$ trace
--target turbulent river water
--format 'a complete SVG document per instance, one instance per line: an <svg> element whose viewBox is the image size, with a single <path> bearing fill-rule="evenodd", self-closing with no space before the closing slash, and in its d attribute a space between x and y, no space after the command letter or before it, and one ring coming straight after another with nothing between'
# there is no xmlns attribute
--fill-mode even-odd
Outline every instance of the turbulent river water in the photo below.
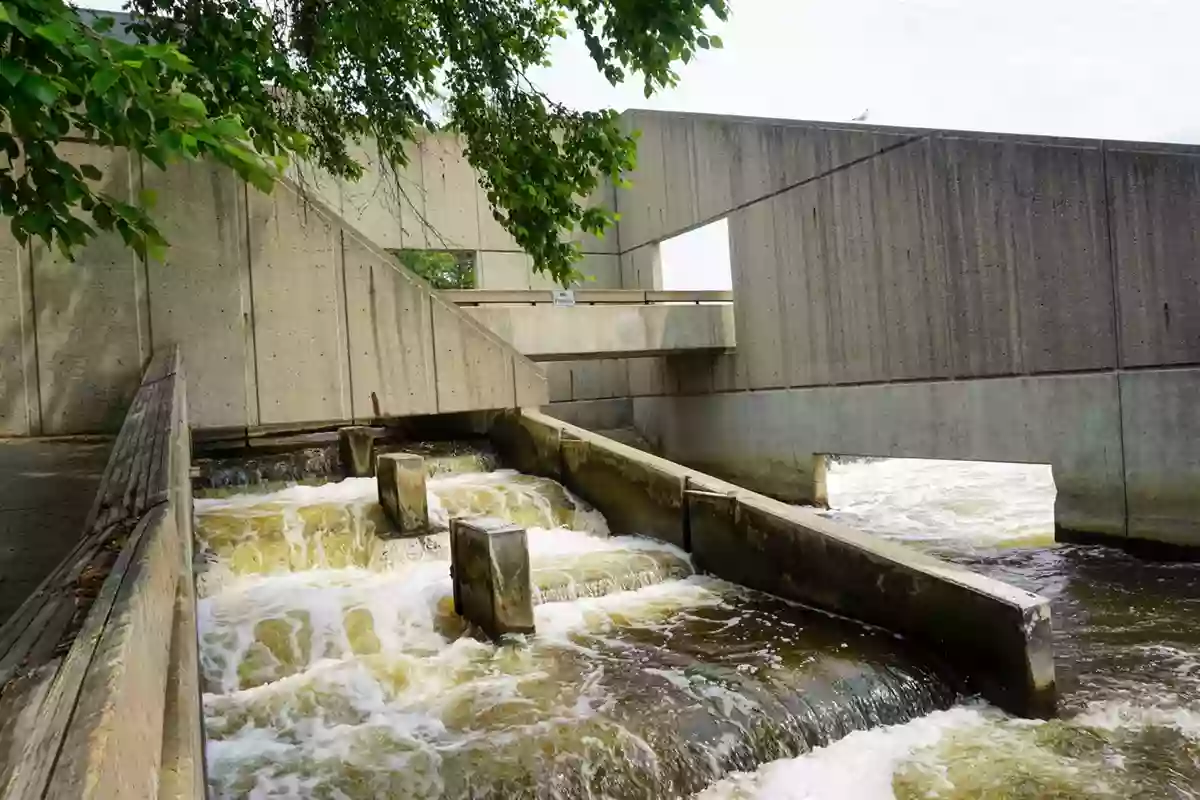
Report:
<svg viewBox="0 0 1200 800"><path fill-rule="evenodd" d="M1041 723L1018 721L960 696L952 680L894 636L694 574L685 553L647 539L609 536L603 518L551 481L488 468L487 463L460 458L428 482L431 517L443 526L450 515L481 512L527 525L537 599L535 636L492 644L474 637L453 614L445 533L414 539L385 539L372 478L196 500L200 634L210 783L218 797L577 798L888 798L1197 797L1200 793L1200 568L1140 563L1105 549L1052 545L1053 487L1048 470L1039 467L896 461L837 463L830 470L831 515L878 535L896 538L1053 598L1064 719Z"/></svg>

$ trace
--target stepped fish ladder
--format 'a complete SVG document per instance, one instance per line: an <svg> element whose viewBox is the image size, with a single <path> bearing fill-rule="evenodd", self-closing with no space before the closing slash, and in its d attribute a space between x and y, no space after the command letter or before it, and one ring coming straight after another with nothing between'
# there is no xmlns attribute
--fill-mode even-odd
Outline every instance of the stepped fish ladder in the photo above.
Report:
<svg viewBox="0 0 1200 800"><path fill-rule="evenodd" d="M535 635L492 643L476 639L453 612L445 533L389 540L372 478L196 500L200 571L199 625L211 788L215 795L450 798L577 797L657 798L691 795L728 774L825 746L854 731L897 724L951 704L956 692L932 665L891 635L696 574L686 554L656 540L609 536L603 517L553 481L508 471L437 475L428 482L430 517L437 526L459 513L499 516L527 526L537 600Z"/></svg>

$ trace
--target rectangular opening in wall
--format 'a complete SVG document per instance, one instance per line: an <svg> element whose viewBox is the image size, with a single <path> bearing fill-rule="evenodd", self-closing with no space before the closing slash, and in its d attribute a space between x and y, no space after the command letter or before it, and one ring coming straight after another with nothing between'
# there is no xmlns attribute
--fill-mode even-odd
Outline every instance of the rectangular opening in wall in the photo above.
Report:
<svg viewBox="0 0 1200 800"><path fill-rule="evenodd" d="M662 278L662 289L666 291L732 291L732 281L728 226L724 218L659 243Z"/></svg>
<svg viewBox="0 0 1200 800"><path fill-rule="evenodd" d="M1033 572L1044 562L1038 551L1054 545L1054 508L1056 491L1050 465L1036 464L902 458L827 457L826 486L831 517L854 527L984 571L998 570L994 577L1021 585L1025 576L1008 574L1008 568L1021 562L1020 553L1028 554Z"/></svg>
<svg viewBox="0 0 1200 800"><path fill-rule="evenodd" d="M472 289L476 288L476 252L464 250L436 250L405 249L391 251L401 265L425 279L437 290Z"/></svg>

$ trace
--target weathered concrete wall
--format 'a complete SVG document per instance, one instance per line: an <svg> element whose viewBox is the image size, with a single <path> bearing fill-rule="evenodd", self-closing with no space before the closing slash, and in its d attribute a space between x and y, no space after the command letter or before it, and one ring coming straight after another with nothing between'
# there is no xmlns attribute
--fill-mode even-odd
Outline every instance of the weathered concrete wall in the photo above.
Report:
<svg viewBox="0 0 1200 800"><path fill-rule="evenodd" d="M629 113L626 124L643 129L643 171L619 194L621 260L631 274L651 273L656 242L724 216L729 218L738 347L733 355L673 358L654 366L663 391L634 403L637 425L668 454L795 500L812 499L811 454L823 452L1052 463L1059 492L1057 520L1061 531L1200 544L1200 503L1187 499L1200 480L1200 451L1178 435L1191 386L1200 375L1200 283L1193 268L1200 251L1195 208L1200 208L1200 148L638 112Z"/></svg>
<svg viewBox="0 0 1200 800"><path fill-rule="evenodd" d="M0 434L22 436L116 431L152 349L178 344L191 368L193 426L202 429L286 425L541 404L548 398L544 373L499 338L449 304L346 223L314 193L307 197L285 182L270 197L249 189L225 168L208 164L180 164L165 172L130 161L126 154L71 146L71 155L107 166L107 190L128 197L147 187L160 198L155 212L172 244L164 262L139 260L114 237L100 237L69 264L37 244L17 248L5 228L0 234L4 296L0 298L0 378Z"/></svg>
<svg viewBox="0 0 1200 800"><path fill-rule="evenodd" d="M698 568L722 578L899 632L923 644L962 672L985 697L1014 713L1043 717L1054 713L1055 678L1051 648L1049 603L1046 599L831 522L805 509L795 508L535 412L498 416L491 435L508 463L520 470L555 477L606 515L616 532L640 534L666 540L690 552Z"/></svg>

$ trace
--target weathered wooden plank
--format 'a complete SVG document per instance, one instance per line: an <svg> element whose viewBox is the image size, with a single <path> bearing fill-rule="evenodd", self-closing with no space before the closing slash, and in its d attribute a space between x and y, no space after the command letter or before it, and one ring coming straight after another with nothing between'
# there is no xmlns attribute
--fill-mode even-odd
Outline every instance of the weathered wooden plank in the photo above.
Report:
<svg viewBox="0 0 1200 800"><path fill-rule="evenodd" d="M125 479L120 504L120 515L124 517L137 515L141 509L137 503L139 483L143 482L152 453L151 449L158 410L158 402L162 381L142 387L138 396L145 395L144 417L138 431L137 443L130 460L130 470Z"/></svg>
<svg viewBox="0 0 1200 800"><path fill-rule="evenodd" d="M154 466L145 456L145 444L150 433L151 408L156 397L160 398L158 412L167 416L164 424L169 426L173 393L164 397L153 379L173 375L179 368L178 352L173 350L156 357L144 383L136 395L112 450L80 539L67 555L0 629L0 686L31 657L33 648L53 651L58 645L57 637L66 629L77 608L74 588L88 567L107 566L95 564L97 555L118 520L134 514L134 505L140 512L147 507L136 501L137 472L134 466L141 456L147 471Z"/></svg>
<svg viewBox="0 0 1200 800"><path fill-rule="evenodd" d="M126 573L151 520L149 516L135 527L104 583L47 694L37 720L23 748L20 760L11 773L8 781L0 790L0 798L11 800L42 797L57 759L59 750L88 668L92 661Z"/></svg>
<svg viewBox="0 0 1200 800"><path fill-rule="evenodd" d="M36 608L30 621L8 647L0 661L0 686L8 682L13 676L21 665L26 655L36 642L38 636L45 625L53 615L58 605L58 598L52 598L50 602L41 605Z"/></svg>
<svg viewBox="0 0 1200 800"><path fill-rule="evenodd" d="M145 371L142 382L143 386L156 382L170 375L174 375L178 367L180 357L178 348L172 347L155 353Z"/></svg>
<svg viewBox="0 0 1200 800"><path fill-rule="evenodd" d="M111 457L114 462L114 469L102 482L100 492L101 496L97 517L92 524L93 529L107 528L116 521L120 513L120 499L123 494L123 488L128 480L139 437L142 431L147 402L147 393L142 389L136 395Z"/></svg>
<svg viewBox="0 0 1200 800"><path fill-rule="evenodd" d="M158 384L159 392L155 409L156 413L152 425L152 441L147 448L148 454L146 469L139 486L140 510L144 510L154 503L166 502L168 493L167 488L170 482L168 456L172 410L175 393L176 376L171 376Z"/></svg>
<svg viewBox="0 0 1200 800"><path fill-rule="evenodd" d="M173 516L162 505L149 512L138 526L144 533L130 550L133 554L120 578L120 586L82 681L75 708L44 797L50 798L149 798L157 794L170 648L174 617L174 603L179 573L179 541Z"/></svg>

